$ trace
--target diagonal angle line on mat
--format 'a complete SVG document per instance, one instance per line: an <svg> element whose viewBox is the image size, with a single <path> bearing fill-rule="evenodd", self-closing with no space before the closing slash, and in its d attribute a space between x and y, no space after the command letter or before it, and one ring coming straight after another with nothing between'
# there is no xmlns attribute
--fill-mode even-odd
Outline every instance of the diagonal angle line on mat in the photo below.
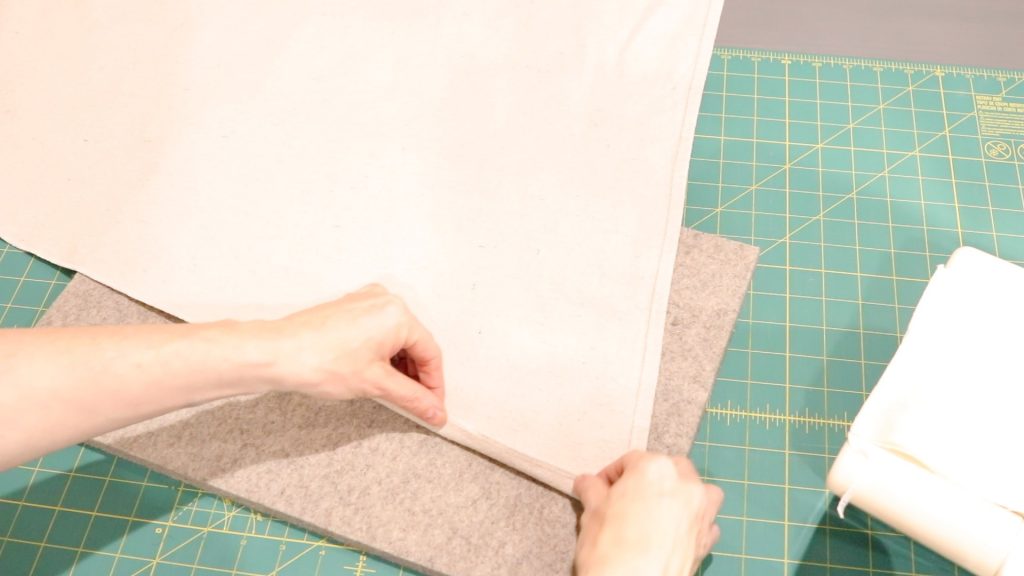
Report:
<svg viewBox="0 0 1024 576"><path fill-rule="evenodd" d="M280 571L317 547L327 542L327 538L323 538L321 541L312 543L304 550L300 552L283 564L280 565L271 572L268 576L277 576Z"/></svg>
<svg viewBox="0 0 1024 576"><path fill-rule="evenodd" d="M14 307L13 305L24 285L31 268L31 260L24 270L20 277L14 278L17 283L12 293L10 303L3 308L2 312L0 312L0 325L3 325L10 310ZM4 254L6 255L8 249L5 249ZM21 253L20 249L14 253ZM2 551L2 546L0 546L0 551Z"/></svg>
<svg viewBox="0 0 1024 576"><path fill-rule="evenodd" d="M690 225L693 229L757 189L774 177L785 173L799 161L813 153L820 150L827 144L855 127L872 115L884 109L891 103L904 95L909 93L916 87L935 76L935 71L916 82L904 88L894 96L879 105L853 122L845 125L833 135L821 142L812 146L804 153L789 161L767 176L724 204L712 210L702 218Z"/></svg>
<svg viewBox="0 0 1024 576"><path fill-rule="evenodd" d="M943 137L948 136L947 132L937 134L898 160L887 166L884 170L873 176L864 183L843 196L839 196L834 203L823 210L817 215L809 217L807 221L803 223L763 250L762 254L766 253L787 241L796 233L819 220L846 200L851 198L881 177L888 175L890 170L898 166L919 152L926 146ZM949 126L947 130L952 129L971 116L967 115Z"/></svg>
<svg viewBox="0 0 1024 576"><path fill-rule="evenodd" d="M55 512L49 522L45 532L42 538L42 542L48 542L55 525L56 525L59 514ZM65 483L57 504L58 509L62 509L64 503L71 485L70 480ZM41 558L43 555L44 547L40 546L36 554L30 569L30 574L34 574ZM80 448L76 457L73 467L78 468L85 450ZM139 498L141 498L142 490L139 490Z"/></svg>
<svg viewBox="0 0 1024 576"><path fill-rule="evenodd" d="M245 507L235 506L229 510L227 509L222 517L204 528L174 524L172 518L165 522L165 535L171 527L186 527L198 530L195 534L179 543L169 550L160 552L145 565L133 572L131 576L140 576L148 571L151 575L159 562L166 562L168 557L210 531L216 531L220 525L229 525L230 521L240 513L246 511ZM326 538L321 537L319 541L314 542L295 540L287 540L297 544L309 544L307 548L288 560L285 564L278 566L272 574L277 574L277 572L314 548L324 545L346 549L353 549L348 546L334 544ZM224 529L229 533L235 533L228 530ZM182 509L182 513L186 510Z"/></svg>
<svg viewBox="0 0 1024 576"><path fill-rule="evenodd" d="M196 528L196 533L175 546L175 547L167 551L160 550L158 554L146 564L131 574L131 576L139 576L147 571L152 575L158 563L166 559L172 554L205 534L211 529L219 525L230 521L241 508L236 508L205 528ZM172 518L168 520L165 524L164 538L168 534L171 527Z"/></svg>
<svg viewBox="0 0 1024 576"><path fill-rule="evenodd" d="M880 178L888 175L890 170L901 164L908 159L920 153L926 146L940 138L949 137L951 130L968 119L977 116L977 111L965 115L954 123L947 125L943 131L936 134L931 138L918 146L913 151L909 152L897 161L887 165L885 169L872 177L867 181L839 199L830 206L808 220L782 237L766 248L761 252L764 254L787 241L795 234L809 225L818 221L833 209L837 207L844 201L853 197L866 187ZM1022 78L1003 90L999 95L1004 95L1024 82Z"/></svg>

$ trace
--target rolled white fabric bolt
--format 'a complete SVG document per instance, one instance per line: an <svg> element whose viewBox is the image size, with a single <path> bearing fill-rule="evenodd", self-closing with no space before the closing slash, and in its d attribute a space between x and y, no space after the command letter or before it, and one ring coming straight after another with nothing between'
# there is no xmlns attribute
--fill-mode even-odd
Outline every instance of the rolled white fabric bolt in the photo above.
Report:
<svg viewBox="0 0 1024 576"><path fill-rule="evenodd" d="M828 476L828 488L838 494L844 494L856 484L856 489L851 496L851 503L888 523L896 529L971 571L983 576L1011 576L1024 574L1023 567L1017 559L1016 568L1008 568L1007 556L1013 550L1024 550L1024 518L943 479L881 448L870 446L854 448L847 444L841 450Z"/></svg>
<svg viewBox="0 0 1024 576"><path fill-rule="evenodd" d="M1010 576L1024 573L1024 462L1018 457L1019 407L1024 401L1024 386L1019 349L1019 332L1024 323L1024 269L972 248L961 248L935 273L921 299L899 349L850 428L850 439L837 457L828 478L828 487L848 501L971 571L986 576Z"/></svg>

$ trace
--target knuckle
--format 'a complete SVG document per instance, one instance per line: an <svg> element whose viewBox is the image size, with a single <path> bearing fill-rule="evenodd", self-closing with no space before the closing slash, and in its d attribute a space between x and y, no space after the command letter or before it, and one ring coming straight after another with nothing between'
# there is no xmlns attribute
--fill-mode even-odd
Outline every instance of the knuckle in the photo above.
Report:
<svg viewBox="0 0 1024 576"><path fill-rule="evenodd" d="M636 449L631 449L619 460L624 468L643 467L652 455L651 453Z"/></svg>
<svg viewBox="0 0 1024 576"><path fill-rule="evenodd" d="M720 487L713 485L705 485L706 497L709 507L710 508L716 511L720 508L724 501L724 492Z"/></svg>
<svg viewBox="0 0 1024 576"><path fill-rule="evenodd" d="M405 306L403 301L397 294L385 291L380 292L379 301L382 306L386 308L391 308L400 310Z"/></svg>
<svg viewBox="0 0 1024 576"><path fill-rule="evenodd" d="M639 471L649 478L666 479L670 479L674 480L678 477L676 469L672 459L666 456L657 454L647 454L636 463Z"/></svg>
<svg viewBox="0 0 1024 576"><path fill-rule="evenodd" d="M429 409L428 404L420 397L413 395L407 395L403 400L403 408L410 413L418 417L425 417Z"/></svg>
<svg viewBox="0 0 1024 576"><path fill-rule="evenodd" d="M391 293L387 293L386 297L386 301L388 305L404 313L408 310L404 300L399 296L395 294Z"/></svg>
<svg viewBox="0 0 1024 576"><path fill-rule="evenodd" d="M380 301L381 311L390 322L397 324L403 322L406 316L406 309L403 301L398 297L392 294L388 294Z"/></svg>

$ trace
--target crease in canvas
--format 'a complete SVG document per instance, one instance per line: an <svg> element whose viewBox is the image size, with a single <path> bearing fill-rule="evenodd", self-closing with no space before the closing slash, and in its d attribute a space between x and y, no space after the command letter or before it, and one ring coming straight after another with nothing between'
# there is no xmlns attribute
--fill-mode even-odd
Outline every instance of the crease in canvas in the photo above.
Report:
<svg viewBox="0 0 1024 576"><path fill-rule="evenodd" d="M688 106L685 112L676 143L675 162L669 181L672 188L683 193L676 193L665 221L663 246L661 256L662 264L652 291L648 329L644 354L644 367L634 402L633 425L630 443L631 449L643 449L647 447L664 335L664 324L668 309L672 274L679 244L676 239L683 218L689 163L701 97L704 89L706 74L691 74L686 91ZM707 10L702 19L705 23L698 43L700 49L695 62L705 63L710 61L711 55L723 5L723 0L713 0L707 4Z"/></svg>

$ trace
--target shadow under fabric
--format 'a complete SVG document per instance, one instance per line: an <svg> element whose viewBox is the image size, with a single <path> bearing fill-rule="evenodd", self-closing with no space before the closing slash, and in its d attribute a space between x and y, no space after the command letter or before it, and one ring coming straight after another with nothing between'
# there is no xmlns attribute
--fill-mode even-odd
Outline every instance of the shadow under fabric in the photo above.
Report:
<svg viewBox="0 0 1024 576"><path fill-rule="evenodd" d="M96 438L91 444L280 517L427 572L458 575L533 574L569 575L575 542L576 515L567 496L437 436L372 401L329 402L296 395L276 394L225 400L170 414ZM648 448L675 454L688 453L756 262L757 248L685 229L681 234L666 326L659 381ZM41 326L169 322L173 319L78 274L41 320Z"/></svg>

